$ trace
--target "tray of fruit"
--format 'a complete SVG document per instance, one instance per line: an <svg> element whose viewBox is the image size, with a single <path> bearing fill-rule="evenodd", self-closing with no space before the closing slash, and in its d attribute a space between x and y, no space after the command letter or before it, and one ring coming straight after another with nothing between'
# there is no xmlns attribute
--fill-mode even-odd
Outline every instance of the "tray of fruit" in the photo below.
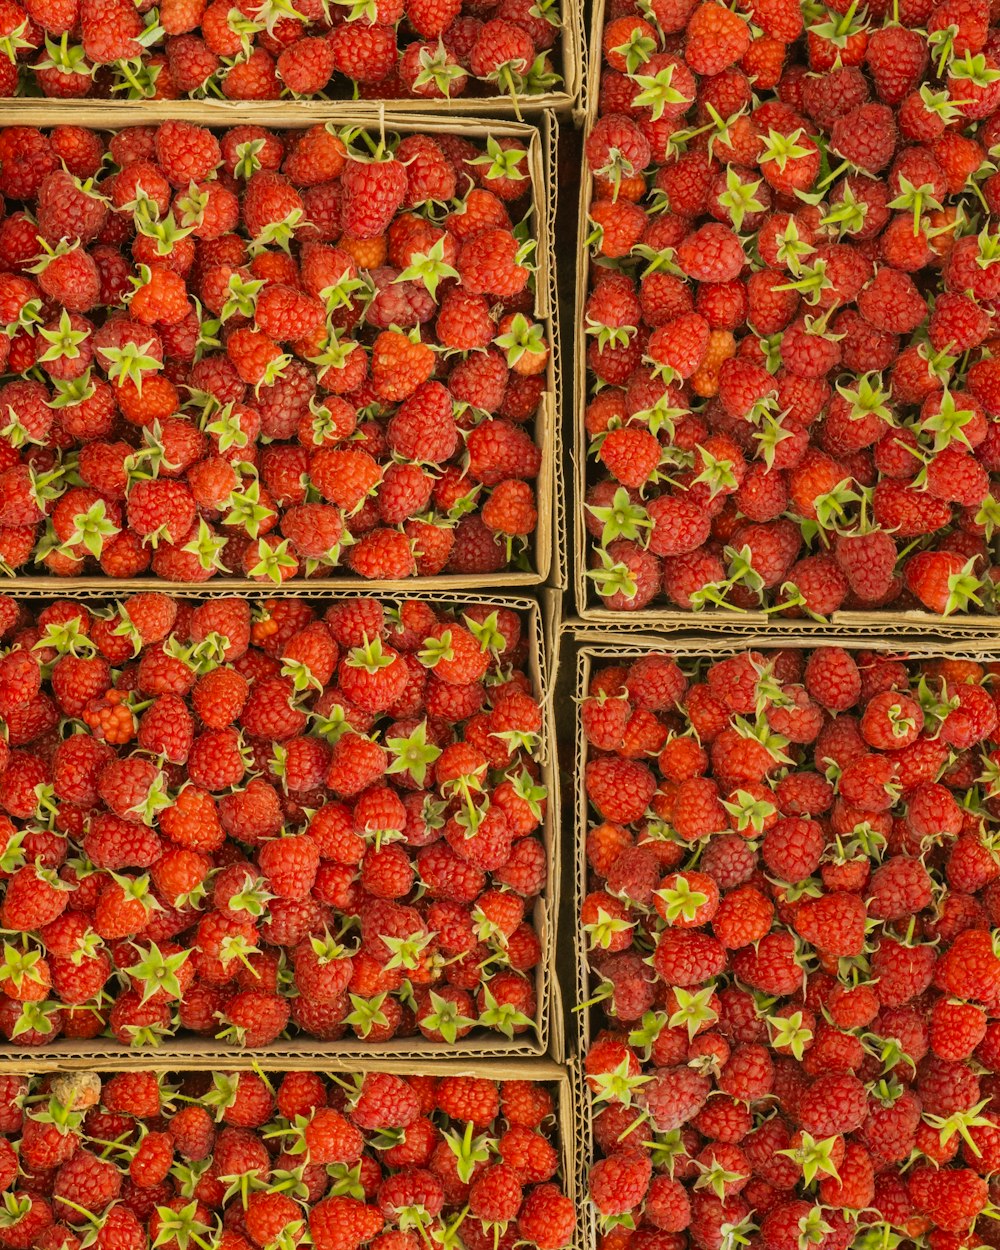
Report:
<svg viewBox="0 0 1000 1250"><path fill-rule="evenodd" d="M826 629L828 621L861 631L937 629L945 616L953 632L988 629L994 608L1000 396L994 317L1000 268L992 221L1000 188L990 160L998 123L996 49L988 5L976 3L959 18L950 0L904 0L896 7L746 3L730 8L711 0L608 7L595 2L585 97L588 126L581 194L576 324L575 514L576 598L581 615L605 625L633 618L652 628Z"/></svg>
<svg viewBox="0 0 1000 1250"><path fill-rule="evenodd" d="M53 115L70 115L81 102L139 101L169 104L176 117L213 109L223 122L245 118L246 110L295 109L302 117L331 101L372 100L402 111L445 108L450 114L535 115L549 109L566 115L576 104L582 49L582 7L574 0L503 0L498 6L451 0L278 0L161 0L158 5L148 0L5 0L0 16L0 94L5 108L29 107L43 98Z"/></svg>
<svg viewBox="0 0 1000 1250"><path fill-rule="evenodd" d="M113 123L102 105L77 105L72 124L53 125L46 104L0 129L0 187L9 208L0 228L3 352L0 561L15 576L97 585L107 577L147 585L349 582L365 577L393 587L415 577L446 585L531 585L561 566L556 502L559 380L552 291L552 128L445 118L397 117L390 131L376 110L340 110L309 126L287 106L281 124L210 125L172 118L170 105L116 106Z"/></svg>
<svg viewBox="0 0 1000 1250"><path fill-rule="evenodd" d="M0 1075L4 1101L0 1124L0 1174L5 1182L4 1243L13 1247L131 1246L157 1243L171 1250L218 1245L229 1250L310 1244L321 1250L408 1250L432 1244L487 1250L521 1244L549 1250L579 1245L571 1148L576 1136L573 1097L568 1076L552 1063L479 1070L446 1060L432 1069L418 1065L404 1076L367 1064L332 1070L179 1070L160 1065L145 1071L119 1072L89 1068L43 1076Z"/></svg>
<svg viewBox="0 0 1000 1250"><path fill-rule="evenodd" d="M994 1101L1000 1067L1000 967L994 933L1000 865L995 856L1000 725L995 687L1000 651L985 640L978 652L956 643L817 645L813 639L705 639L616 641L592 633L577 651L577 897L581 1063L588 1091L586 1159L590 1237L608 1249L639 1237L687 1236L695 1247L872 1247L925 1237L930 1247L986 1236L999 1134Z"/></svg>
<svg viewBox="0 0 1000 1250"><path fill-rule="evenodd" d="M457 594L392 600L327 592L326 597L206 596L195 599L143 592L118 599L0 597L0 718L0 835L3 875L0 1022L2 1062L28 1070L73 1056L144 1068L154 1053L167 1061L232 1062L247 1050L297 1061L345 1054L507 1057L538 1055L563 1044L552 968L559 887L558 817L549 718L550 660L538 603Z"/></svg>

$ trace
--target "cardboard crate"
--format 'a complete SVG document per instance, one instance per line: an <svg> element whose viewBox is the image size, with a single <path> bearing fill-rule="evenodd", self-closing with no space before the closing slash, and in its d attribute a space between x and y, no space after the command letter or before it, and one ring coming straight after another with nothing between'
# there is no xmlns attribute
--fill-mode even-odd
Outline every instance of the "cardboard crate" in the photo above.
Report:
<svg viewBox="0 0 1000 1250"><path fill-rule="evenodd" d="M584 312L589 291L590 250L585 241L589 233L589 212L594 180L584 151L580 172L574 323L572 329L574 389L572 451L572 479L568 486L572 503L570 520L574 602L581 624L627 631L637 630L718 632L755 631L781 640L805 632L819 640L826 635L880 637L900 631L944 638L973 638L997 631L999 618L982 613L941 617L923 610L898 611L878 610L837 612L827 621L781 617L760 611L748 612L715 608L694 612L683 611L665 604L654 604L635 612L605 609L587 573L594 544L585 527L584 506L587 484L587 442L584 419L589 390ZM586 133L597 119L602 62L602 42L607 0L593 0L584 56L579 116Z"/></svg>
<svg viewBox="0 0 1000 1250"><path fill-rule="evenodd" d="M727 638L693 634L683 637L650 633L625 635L617 630L601 630L585 625L577 630L572 622L565 626L567 650L572 650L575 663L577 705L585 697L593 670L609 664L624 663L650 653L667 652L682 662L723 658L749 650L766 651L782 649L810 650L825 643L850 646L851 640L841 635L815 635L809 632L777 637L772 634L737 634L732 630ZM573 769L575 791L573 845L575 876L573 895L573 924L577 971L575 1004L589 1003L594 989L588 965L588 950L579 922L580 906L587 892L588 870L585 843L586 833L592 820L584 783L588 746L577 714L575 759ZM577 1054L572 1064L579 1097L582 1147L577 1181L581 1198L581 1218L586 1228L586 1245L596 1246L598 1238L597 1215L587 1197L587 1174L595 1158L593 1135L593 1101L583 1076L583 1062L600 1021L600 1006L574 1011L574 1043ZM892 637L857 639L857 649L874 650L914 659L949 658L1000 662L1000 635L965 641L958 639L936 641L926 638L895 641Z"/></svg>
<svg viewBox="0 0 1000 1250"><path fill-rule="evenodd" d="M557 918L559 914L561 876L560 799L554 745L554 640L559 636L559 595L547 593L543 605L531 599L472 592L425 592L413 586L409 594L392 595L369 587L345 591L317 584L300 590L299 597L322 606L354 598L423 599L448 607L487 602L519 612L529 648L526 669L542 708L543 722L538 758L542 780L549 793L541 835L547 858L547 887L529 915L541 941L542 957L534 973L536 1012L533 1029L509 1039L497 1032L477 1030L448 1047L417 1036L373 1043L349 1037L329 1042L303 1035L279 1039L269 1047L248 1049L212 1038L195 1035L172 1037L156 1047L126 1047L109 1037L81 1040L61 1038L42 1047L21 1047L0 1038L0 1071L34 1071L45 1065L93 1066L112 1061L117 1068L146 1068L154 1058L162 1066L264 1066L334 1064L349 1067L363 1061L385 1060L395 1070L401 1060L432 1060L450 1051L466 1064L490 1060L515 1061L549 1055L560 1061L565 1057L565 1032L555 966ZM38 608L53 598L74 597L91 603L129 595L133 587L119 584L117 596L109 595L110 586L64 588L61 594L18 583L15 588L17 597ZM232 597L214 586L203 584L178 597L196 600ZM242 597L258 604L273 598L263 587L242 589Z"/></svg>
<svg viewBox="0 0 1000 1250"><path fill-rule="evenodd" d="M582 1250L594 1244L585 1238L580 1185L581 1137L579 1091L575 1073L569 1068L544 1059L486 1063L476 1063L454 1058L433 1062L414 1060L407 1064L406 1075L435 1077L468 1076L500 1081L509 1079L524 1080L550 1087L555 1101L555 1144L561 1165L555 1179L577 1210L577 1229L566 1250ZM362 1058L347 1061L320 1055L314 1059L277 1055L262 1057L251 1062L245 1054L242 1062L217 1063L213 1054L194 1053L148 1063L148 1068L158 1074L201 1072L210 1075L221 1072L253 1070L265 1075L304 1070L339 1076L380 1072L399 1073L399 1063ZM69 1058L48 1063L41 1055L40 1062L29 1071L11 1068L0 1057L0 1074L21 1073L28 1075L93 1071L106 1078L116 1074L115 1056L97 1056L91 1059Z"/></svg>
<svg viewBox="0 0 1000 1250"><path fill-rule="evenodd" d="M109 133L137 125L154 125L177 117L221 129L250 122L278 129L301 129L325 122L337 127L361 127L374 132L447 134L484 142L488 137L517 139L527 148L532 180L531 223L536 240L534 318L543 325L551 348L546 371L546 390L534 422L534 439L543 456L536 484L538 525L528 549L530 570L511 569L489 575L489 588L503 592L547 583L564 584L566 557L561 465L562 377L559 354L554 232L557 190L555 167L558 125L551 112L543 112L535 125L507 119L485 120L442 112L433 115L362 103L310 105L292 104L217 107L208 102L187 102L192 108L178 110L178 102L72 103L72 113L55 109L56 102L20 99L0 102L0 129L14 125L45 127L69 123ZM295 578L269 588L276 595L300 593L303 587L327 586L345 589L376 585L382 590L412 594L430 590L471 590L484 584L480 575L446 573L430 577L367 583L342 567L319 579ZM104 576L62 578L18 570L13 582L42 587L50 594L106 589L110 583ZM191 583L167 582L149 574L127 580L130 590L154 589L187 594ZM256 584L243 577L221 575L204 584L220 591L243 592Z"/></svg>

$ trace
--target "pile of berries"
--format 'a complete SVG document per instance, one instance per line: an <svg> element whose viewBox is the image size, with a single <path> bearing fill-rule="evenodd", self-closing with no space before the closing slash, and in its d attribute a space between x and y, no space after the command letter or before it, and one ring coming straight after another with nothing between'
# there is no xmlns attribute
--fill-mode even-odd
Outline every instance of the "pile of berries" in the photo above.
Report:
<svg viewBox="0 0 1000 1250"><path fill-rule="evenodd" d="M11 1250L120 1250L151 1245L172 1250L292 1250L306 1244L321 1250L416 1250L433 1244L479 1250L510 1250L516 1244L559 1250L573 1238L574 1205L563 1191L553 1089L535 1081L365 1072L340 1077L301 1071L272 1077L254 1072L179 1075L176 1085L148 1071L128 1071L107 1077L85 1072L46 1077L0 1076L0 1182L4 1191L0 1243Z"/></svg>
<svg viewBox="0 0 1000 1250"><path fill-rule="evenodd" d="M419 1038L448 1045L470 1034L492 1045L536 1030L536 973L544 954L531 914L546 885L547 857L542 838L546 791L538 776L543 716L523 667L529 643L515 610L474 602L452 612L422 600L344 599L325 607L295 598L257 606L236 598L185 603L153 592L100 608L64 599L30 618L26 603L0 599L0 835L0 1033L19 1047L108 1035L125 1045L151 1045L176 1034L214 1037L259 1048L293 1032L321 1040Z"/></svg>
<svg viewBox="0 0 1000 1250"><path fill-rule="evenodd" d="M593 463L585 509L592 586L608 608L627 612L655 602L685 611L714 606L826 617L840 609L891 608L935 613L992 610L997 568L990 546L1000 514L1000 369L993 321L1000 293L1000 176L993 163L1000 134L1000 30L988 0L875 0L867 5L789 0L614 0L608 6L597 117L585 145L594 180L590 216L592 259L584 328L592 396L583 421Z"/></svg>
<svg viewBox="0 0 1000 1250"><path fill-rule="evenodd" d="M95 571L120 580L146 573L172 582L201 582L220 572L271 582L344 568L369 579L500 572L514 560L530 568L537 517L534 484L543 460L532 427L547 386L547 328L535 320L529 220L533 187L527 143L507 137L477 144L458 136L411 133L397 140L317 125L307 130L273 132L249 123L220 133L182 120L105 134L73 126L0 129L0 194L9 202L0 229L0 369L10 377L0 387L0 558L8 570L31 569L64 577Z"/></svg>
<svg viewBox="0 0 1000 1250"><path fill-rule="evenodd" d="M601 1015L585 1062L598 1158L590 1171L590 1195L603 1229L602 1250L839 1250L919 1245L935 1250L997 1245L996 1175L1000 1166L1000 858L996 834L1000 789L997 666L957 659L915 660L830 646L810 651L749 652L684 666L658 652L595 670L580 713L588 747L583 783L595 817L586 835L587 887L580 920Z"/></svg>
<svg viewBox="0 0 1000 1250"><path fill-rule="evenodd" d="M552 91L561 81L549 58L561 31L556 0L335 0L164 0L20 0L0 0L0 96L13 96L23 90L55 99L106 98L173 100L187 97L249 101L343 97L353 93L368 99L445 100L460 96L530 96Z"/></svg>

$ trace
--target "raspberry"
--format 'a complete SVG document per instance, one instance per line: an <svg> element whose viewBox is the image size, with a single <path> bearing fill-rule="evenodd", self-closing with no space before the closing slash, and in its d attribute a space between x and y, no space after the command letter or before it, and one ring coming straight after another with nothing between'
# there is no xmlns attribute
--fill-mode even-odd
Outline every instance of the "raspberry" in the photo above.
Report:
<svg viewBox="0 0 1000 1250"><path fill-rule="evenodd" d="M678 250L679 263L689 277L702 282L726 282L737 277L744 264L742 248L732 230L722 224L709 224L689 235L681 244Z"/></svg>
<svg viewBox="0 0 1000 1250"><path fill-rule="evenodd" d="M721 902L713 922L714 933L727 949L737 949L758 941L769 931L773 913L773 905L752 885L739 885L736 889L729 892Z"/></svg>
<svg viewBox="0 0 1000 1250"><path fill-rule="evenodd" d="M469 1200L470 1214L489 1224L496 1224L510 1220L518 1213L522 1200L522 1184L515 1170L503 1163L488 1166L472 1185Z"/></svg>
<svg viewBox="0 0 1000 1250"><path fill-rule="evenodd" d="M143 24L138 14L122 0L81 0L80 19L84 51L90 61L99 64L141 56L142 47L138 40L143 28Z"/></svg>
<svg viewBox="0 0 1000 1250"><path fill-rule="evenodd" d="M318 95L325 90L333 72L336 58L333 44L328 40L316 37L298 39L278 55L276 66L277 74L289 90L298 96Z"/></svg>
<svg viewBox="0 0 1000 1250"><path fill-rule="evenodd" d="M540 1250L556 1250L570 1243L576 1224L576 1213L572 1201L562 1193L556 1185L544 1184L533 1188L523 1202L517 1217L518 1230L521 1236L538 1246Z"/></svg>
<svg viewBox="0 0 1000 1250"><path fill-rule="evenodd" d="M648 1156L637 1151L620 1150L595 1163L590 1171L588 1183L590 1198L602 1215L618 1215L630 1211L641 1203L647 1191L651 1175L651 1166Z"/></svg>
<svg viewBox="0 0 1000 1250"><path fill-rule="evenodd" d="M655 790L655 780L647 767L636 761L598 759L588 763L586 777L588 796L605 818L626 822L639 818L644 813Z"/></svg>
<svg viewBox="0 0 1000 1250"><path fill-rule="evenodd" d="M917 1210L932 1216L938 1227L950 1232L959 1233L969 1226L982 1209L988 1199L985 1182L970 1169L955 1169L939 1173L932 1167L923 1167L915 1170L908 1182L908 1191Z"/></svg>
<svg viewBox="0 0 1000 1250"><path fill-rule="evenodd" d="M698 6L691 15L687 23L685 57L688 64L695 72L704 75L716 74L740 60L750 44L750 36L745 21L716 3L705 3Z"/></svg>
<svg viewBox="0 0 1000 1250"><path fill-rule="evenodd" d="M724 965L725 955L714 941L701 935L686 935L681 933L663 934L655 954L655 965L662 976L672 984L689 984L692 976L703 968L712 968ZM665 884L658 893L661 898L667 898L668 920L669 916L671 885ZM695 894L700 897L703 893L695 888ZM704 979L699 975L695 975L696 980Z"/></svg>
<svg viewBox="0 0 1000 1250"><path fill-rule="evenodd" d="M644 1085L641 1100L657 1130L667 1132L679 1126L692 1117L704 1105L710 1086L708 1079L692 1069L683 1067L661 1069L648 1084Z"/></svg>
<svg viewBox="0 0 1000 1250"><path fill-rule="evenodd" d="M62 1214L61 1198L93 1213L99 1212L118 1196L121 1185L121 1176L114 1165L85 1150L79 1150L72 1158L63 1163L56 1175L53 1189L54 1209ZM67 1204L66 1211L72 1209Z"/></svg>

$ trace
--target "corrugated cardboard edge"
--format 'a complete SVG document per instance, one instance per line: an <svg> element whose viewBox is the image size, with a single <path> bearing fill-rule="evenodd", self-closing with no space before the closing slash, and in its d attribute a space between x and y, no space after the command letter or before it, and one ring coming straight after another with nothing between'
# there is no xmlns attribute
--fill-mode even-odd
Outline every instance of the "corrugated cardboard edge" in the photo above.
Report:
<svg viewBox="0 0 1000 1250"><path fill-rule="evenodd" d="M584 1213L583 1191L581 1190L579 1169L581 1128L580 1114L581 1108L576 1074L573 1068L565 1065L557 1065L559 1076L551 1078L558 1081L559 1100L557 1110L560 1156L562 1164L562 1179L564 1191L573 1203L576 1216L576 1229L569 1250L589 1250L595 1244L589 1235L588 1222Z"/></svg>
<svg viewBox="0 0 1000 1250"><path fill-rule="evenodd" d="M535 125L507 119L486 119L442 113L399 112L379 104L356 103L316 105L288 104L220 109L204 102L183 102L191 105L183 114L188 120L219 128L249 122L288 130L323 123L392 131L456 134L470 138L513 137L526 146L532 178L531 224L536 237L535 319L543 324L551 347L546 373L546 390L534 422L534 437L543 457L536 484L538 521L532 550L533 568L526 572L514 570L490 574L490 584L500 592L542 585L566 562L563 506L560 497L561 382L554 256L556 124L547 113ZM482 575L452 574L366 584L352 574L337 570L330 577L291 580L269 588L272 594L294 594L320 584L347 590L363 585L399 593L482 588ZM77 102L72 105L72 124L108 132L130 126L155 124L179 116L175 102L115 102L92 104ZM54 111L53 102L26 100L0 101L0 126L23 125L42 127L66 123L71 115ZM67 593L68 588L109 586L109 580L101 577L61 578L18 573L10 582L19 588L26 583L52 594ZM151 575L128 580L132 590L155 589L188 594L190 583L165 582ZM243 578L216 577L204 584L229 592L240 592L255 584Z"/></svg>
<svg viewBox="0 0 1000 1250"><path fill-rule="evenodd" d="M605 0L591 0L589 21L584 26L583 46L580 55L581 73L580 88L573 116L574 124L590 128L596 115L599 92L601 63L601 46L605 15Z"/></svg>
<svg viewBox="0 0 1000 1250"><path fill-rule="evenodd" d="M563 430L567 413L572 411L572 403L565 403L559 292L556 253L556 229L559 185L557 164L559 129L558 121L552 113L545 113L541 119L542 145L545 158L545 183L549 215L544 235L553 248L548 265L549 324L551 335L551 362L553 383L551 394L554 412L551 424L552 458L552 548L548 583L564 590L568 584L567 539L567 495L563 464L564 437Z"/></svg>
<svg viewBox="0 0 1000 1250"><path fill-rule="evenodd" d="M537 106L541 109L551 109L557 116L576 121L580 95L585 81L586 32L584 17L584 0L562 0L562 35L561 56L563 83L560 93L552 93L554 103L542 102ZM481 115L485 111L492 114L493 108L479 111ZM511 102L504 97L505 106ZM522 104L522 113L527 114Z"/></svg>
<svg viewBox="0 0 1000 1250"><path fill-rule="evenodd" d="M600 1243L596 1211L593 1204L589 1199L589 1172L594 1160L593 1139L593 1104L583 1073L582 1060L576 1059L570 1065L571 1080L575 1101L577 1120L576 1181L578 1199L577 1214L584 1241L589 1250L594 1250Z"/></svg>
<svg viewBox="0 0 1000 1250"><path fill-rule="evenodd" d="M715 609L698 612L685 612L668 608L651 608L634 612L612 612L592 596L587 571L592 546L584 522L584 501L586 497L587 443L585 425L588 384L584 314L589 288L590 254L586 245L593 180L585 152L581 160L576 279L576 307L572 338L574 357L573 432L572 436L573 494L569 523L573 560L573 591L580 623L624 631L645 630L672 632L756 631L780 638L804 631L818 637L825 635L880 637L898 631L946 639L1000 633L1000 617L982 614L957 617L940 617L924 611L852 611L835 613L828 622L782 618L759 612L744 612ZM588 38L584 53L585 72L577 117L588 132L596 119L600 87L605 0L592 0ZM565 628L575 628L568 620Z"/></svg>
<svg viewBox="0 0 1000 1250"><path fill-rule="evenodd" d="M904 640L919 638L947 643L952 641L970 643L978 639L1000 637L1000 617L978 615L942 617L919 611L895 612L840 612L826 622L802 618L784 618L778 621L761 613L715 612L710 613L654 612L618 613L592 608L586 615L564 620L563 630L574 635L590 632L603 637L610 633L633 639L637 635L674 635L691 636L716 635L722 639L754 636L768 645L781 645L785 639L810 638L816 643L836 638L840 642L871 639Z"/></svg>
<svg viewBox="0 0 1000 1250"><path fill-rule="evenodd" d="M666 652L680 659L719 658L752 649L811 649L824 643L845 644L851 641L841 636L820 637L810 633L796 637L729 633L729 637L691 634L686 637L652 633L623 636L620 630L599 630L571 620L564 625L563 644L575 661L577 701L585 697L595 665L622 663L653 652ZM576 795L573 836L575 889L573 926L577 968L576 1002L583 1005L592 994L588 966L588 952L579 920L581 904L587 889L588 868L585 845L590 816L584 781L588 749L579 714L576 718L574 776ZM580 1217L586 1229L586 1245L597 1245L596 1213L587 1198L589 1169L595 1158L593 1135L593 1103L583 1077L583 1063L590 1044L594 1008L575 1012L574 1038L577 1054L572 1066L577 1090L581 1136L578 1183L581 1198ZM954 658L981 661L1000 660L1000 634L977 639L938 641L924 637L864 639L864 649L891 653L912 659Z"/></svg>
<svg viewBox="0 0 1000 1250"><path fill-rule="evenodd" d="M468 1057L469 1062L534 1058L548 1054L551 1045L561 1057L564 1037L561 1000L554 974L561 880L559 789L551 695L556 662L553 640L560 634L559 601L554 594L542 602L497 594L485 586L476 592L432 592L411 586L400 597L372 587L299 589L299 599L328 603L363 597L424 599L447 607L489 602L518 611L529 645L527 669L542 709L542 738L538 754L540 773L549 795L541 834L546 853L547 885L531 913L543 951L534 976L536 999L535 1029L509 1040L498 1034L460 1039L446 1050ZM389 1060L433 1059L446 1048L419 1037L374 1044L349 1038L331 1042L303 1037L281 1039L268 1048L245 1049L208 1038L167 1039L159 1047L128 1049L105 1037L87 1040L61 1039L48 1046L29 1048L0 1041L0 1071L33 1071L44 1060L78 1067L109 1062L120 1068L143 1068L154 1062L169 1066L204 1064L207 1057L222 1065L277 1064L295 1059L307 1067L309 1059L355 1061L365 1057ZM132 585L103 583L98 589L73 589L73 598L102 600L132 593ZM181 597L201 600L227 597L217 586L202 585L185 592ZM239 594L255 604L274 598L264 587L241 587ZM52 594L17 585L16 594L30 602L52 598ZM558 1042L553 1025L553 1012L558 1020ZM66 598L66 586L57 598Z"/></svg>
<svg viewBox="0 0 1000 1250"><path fill-rule="evenodd" d="M779 638L766 634L731 634L727 637L693 634L684 637L656 632L638 633L622 638L620 631L598 630L592 628L574 629L572 621L562 632L570 635L578 651L610 661L618 655L629 659L652 652L667 652L681 659L708 659L727 656L750 650L806 650L828 645L887 654L909 660L945 658L970 660L981 663L1000 661L1000 633L994 631L992 636L961 639L933 639L920 636L853 639L836 636L818 637L812 634L791 635Z"/></svg>
<svg viewBox="0 0 1000 1250"><path fill-rule="evenodd" d="M398 1072L399 1064L381 1057L323 1055L313 1060L303 1055L274 1053L258 1056L246 1051L234 1061L216 1065L211 1047L205 1047L200 1055L187 1059L157 1054L151 1055L147 1067L149 1071L233 1071L290 1072L314 1069L319 1072L343 1073ZM479 1061L462 1057L445 1057L434 1059L415 1057L408 1063L406 1075L459 1076L479 1076L495 1080L523 1079L535 1082L563 1083L569 1073L567 1068L545 1057ZM118 1070L113 1061L115 1055L103 1053L95 1059L81 1058L48 1060L45 1053L39 1052L38 1074L88 1070L112 1073ZM0 1075L21 1074L23 1069L10 1067L0 1057Z"/></svg>
<svg viewBox="0 0 1000 1250"><path fill-rule="evenodd" d="M532 119L549 110L562 117L575 118L578 113L585 39L582 0L562 0L560 45L552 59L563 80L557 89L539 94L518 94L515 99L506 94L458 97L453 99L429 100L416 98L357 101L351 99L260 101L227 100L209 97L171 101L121 100L97 101L52 99L42 96L10 97L2 100L2 112L10 111L13 124L38 124L16 120L18 115L34 108L44 107L52 110L52 124L67 124L81 106L106 108L124 104L139 108L168 107L173 117L198 120L197 113L209 109L218 115L218 125L242 124L252 119L259 124L271 124L270 117L288 108L293 108L306 126L323 111L382 105L395 114L422 114L431 108L446 114L453 120L464 117L523 118Z"/></svg>
<svg viewBox="0 0 1000 1250"><path fill-rule="evenodd" d="M579 1222L587 1250L593 1250L598 1243L596 1213L590 1199L590 1167L592 1159L592 1142L594 1138L594 1124L592 1120L590 1098L579 1063L572 1064L572 1088L576 1097L576 1136L577 1140L576 1157L576 1218Z"/></svg>
<svg viewBox="0 0 1000 1250"><path fill-rule="evenodd" d="M589 36L584 56L587 69L581 91L580 121L584 128L584 146L581 153L577 235L574 318L572 330L573 358L573 426L571 448L571 466L573 482L572 502L568 522L572 536L573 592L578 613L584 617L589 613L587 571L590 541L585 526L587 441L585 431L585 416L588 393L587 338L585 331L585 311L589 291L590 249L586 241L590 231L589 209L593 190L593 178L586 152L585 143L596 116L600 88L601 46L605 7L604 0L592 0Z"/></svg>

